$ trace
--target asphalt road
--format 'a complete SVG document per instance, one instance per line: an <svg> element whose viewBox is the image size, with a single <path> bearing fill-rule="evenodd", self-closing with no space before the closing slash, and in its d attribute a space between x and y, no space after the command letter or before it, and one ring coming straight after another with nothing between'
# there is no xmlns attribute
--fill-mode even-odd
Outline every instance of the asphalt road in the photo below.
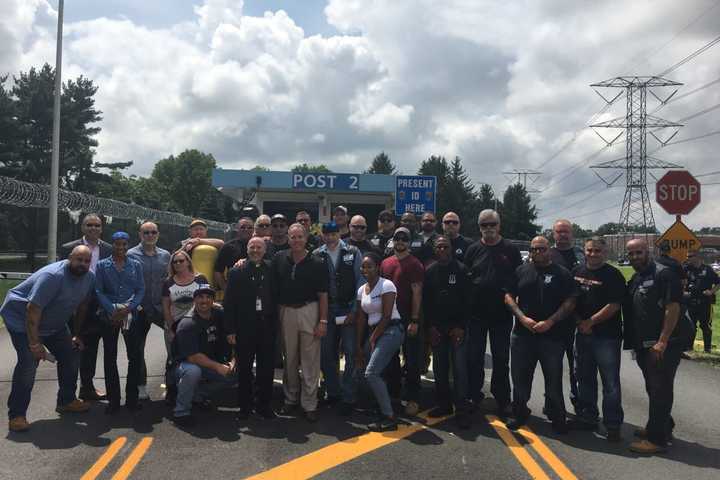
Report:
<svg viewBox="0 0 720 480"><path fill-rule="evenodd" d="M473 428L459 431L451 418L430 425L420 418L411 419L395 434L368 434L365 426L371 417L360 411L348 421L330 409L322 410L319 423L312 425L299 418L283 418L267 423L256 417L240 424L234 420L233 393L220 399L218 412L199 414L199 425L187 430L178 429L168 418L169 413L161 399L164 352L161 330L152 328L146 351L151 399L140 413L132 414L124 411L114 416L105 416L102 404L94 406L88 414L61 417L54 411L57 386L54 365L43 362L39 371L28 416L33 429L23 434L9 433L4 422L1 428L5 441L0 449L0 478L30 479L69 478L217 479L266 478L380 479L469 478L523 479L527 478L596 479L644 478L667 479L691 478L695 480L720 478L720 370L683 360L676 380L674 416L677 424L674 443L667 454L647 458L627 451L633 430L646 421L647 403L642 376L627 352L623 354L622 383L626 420L621 444L609 444L598 434L583 431L556 436L540 413L542 400L542 375L538 369L531 406L534 414L524 435L506 431L500 421L491 426L491 410L475 412ZM5 329L0 330L0 391L5 415L15 354ZM432 400L432 380L425 381L423 408L430 408ZM276 384L276 400L279 404L282 392ZM103 372L100 358L97 372Z"/></svg>

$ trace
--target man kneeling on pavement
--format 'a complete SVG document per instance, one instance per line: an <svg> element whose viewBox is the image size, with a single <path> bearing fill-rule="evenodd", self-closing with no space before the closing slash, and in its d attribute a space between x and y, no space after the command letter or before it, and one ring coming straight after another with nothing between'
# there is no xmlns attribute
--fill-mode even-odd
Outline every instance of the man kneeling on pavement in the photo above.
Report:
<svg viewBox="0 0 720 480"><path fill-rule="evenodd" d="M173 416L175 423L181 426L190 426L194 421L192 414L193 407L207 410L213 408L209 398L213 392L223 388L232 386L236 380L234 360L230 361L230 350L223 332L223 312L221 308L214 306L215 290L209 285L205 284L200 286L193 294L194 308L191 315L185 317L178 322L172 348L175 365L175 377L177 384L177 395Z"/></svg>

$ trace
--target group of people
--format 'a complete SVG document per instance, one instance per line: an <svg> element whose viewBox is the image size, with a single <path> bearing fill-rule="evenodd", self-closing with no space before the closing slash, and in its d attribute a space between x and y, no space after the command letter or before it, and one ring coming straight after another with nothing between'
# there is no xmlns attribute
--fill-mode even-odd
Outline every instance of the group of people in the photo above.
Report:
<svg viewBox="0 0 720 480"><path fill-rule="evenodd" d="M129 249L130 234L115 231L111 244L101 241L102 223L99 215L87 214L82 222L83 238L64 246L68 259L48 265L10 291L1 310L18 356L9 402L10 431L28 430L26 415L38 360L58 361L58 413L87 411L89 401L107 400L106 413L118 411L121 397L117 361L117 340L122 333L129 361L124 406L135 412L147 396L147 371L144 358L145 340L153 322L164 330L167 353L166 396L177 425L188 426L196 420L193 411L212 408L211 396L215 390L237 386L240 421L255 413L266 419L300 413L310 422L317 421L319 404L336 406L340 415L353 416L365 384L375 400L378 416L368 427L379 431L396 430L398 409L411 416L419 412L422 378L432 358L436 403L429 417L454 415L460 429L471 426L472 413L484 400L486 346L489 340L492 365L490 388L497 412L513 430L527 423L534 372L539 361L545 381L545 413L558 434L571 428L596 430L599 420L597 374L602 378L602 419L609 441L619 441L623 416L620 379L621 348L632 349L646 380L650 418L629 448L645 454L665 451L674 425L671 416L674 377L683 351L687 348L690 317L701 323L709 349L709 303L720 283L692 251L687 268L665 256L653 258L644 239L632 239L625 247L635 274L627 285L621 272L607 262L607 245L601 237L589 238L581 248L575 245L570 221L558 220L553 226L553 247L545 236L532 239L526 263L514 243L502 237L500 215L492 210L482 210L477 220L481 236L476 242L460 234L461 219L454 211L443 214L439 230L434 213L402 214L398 226L393 211L379 212L376 233L369 237L367 220L339 205L320 235L312 235L310 213L301 210L291 225L283 214L240 218L234 239L227 242L207 237L207 225L200 219L190 224L190 235L173 254L157 246L159 231L155 222L141 224L138 244ZM93 382L99 340L103 341L106 393L97 390ZM272 408L274 369L282 364L283 403L277 412ZM563 387L564 358L568 361L570 396L576 415L568 422ZM81 381L78 400L75 395L78 369Z"/></svg>

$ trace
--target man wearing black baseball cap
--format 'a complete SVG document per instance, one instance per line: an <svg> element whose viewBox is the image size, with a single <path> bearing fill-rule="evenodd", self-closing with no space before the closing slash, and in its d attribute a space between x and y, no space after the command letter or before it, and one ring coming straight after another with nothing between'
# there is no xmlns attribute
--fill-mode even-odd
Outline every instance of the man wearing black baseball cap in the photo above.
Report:
<svg viewBox="0 0 720 480"><path fill-rule="evenodd" d="M384 257L392 255L392 252L385 254L386 250L395 230L396 222L393 212L389 210L384 210L379 213L377 221L378 231L371 237L370 241L373 246L382 253Z"/></svg>
<svg viewBox="0 0 720 480"><path fill-rule="evenodd" d="M350 235L348 224L349 219L347 206L339 205L334 208L333 213L333 220L338 226L339 230L340 238L344 240L348 238Z"/></svg>
<svg viewBox="0 0 720 480"><path fill-rule="evenodd" d="M190 426L195 422L191 414L193 406L208 409L213 408L208 396L220 388L232 385L236 381L234 361L229 361L230 351L223 329L223 310L214 306L215 291L209 284L202 284L193 293L194 307L190 316L186 316L178 322L172 346L172 352L175 365L175 379L177 383L177 395L173 415L174 422L180 426Z"/></svg>
<svg viewBox="0 0 720 480"><path fill-rule="evenodd" d="M288 237L288 222L286 216L278 212L271 217L271 238L267 245L267 249L266 258L271 259L278 252L290 249L289 248Z"/></svg>

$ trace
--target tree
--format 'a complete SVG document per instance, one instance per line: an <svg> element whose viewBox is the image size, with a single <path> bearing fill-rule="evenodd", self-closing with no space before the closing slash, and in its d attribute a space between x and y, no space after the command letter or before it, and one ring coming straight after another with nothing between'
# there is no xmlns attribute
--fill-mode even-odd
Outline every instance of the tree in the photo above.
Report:
<svg viewBox="0 0 720 480"><path fill-rule="evenodd" d="M536 236L540 230L539 226L532 222L537 219L537 210L535 206L531 204L531 200L524 186L517 182L516 184L508 186L503 198L502 221L502 232L504 237L520 240L529 240Z"/></svg>
<svg viewBox="0 0 720 480"><path fill-rule="evenodd" d="M624 232L633 233L658 233L657 229L653 227L632 226L626 229L622 224L618 223L609 222L598 227L595 232L595 235L601 236L606 235L619 234Z"/></svg>
<svg viewBox="0 0 720 480"><path fill-rule="evenodd" d="M172 155L159 161L155 166L151 176L166 193L169 203L169 208L190 216L198 216L211 188L212 171L216 164L214 157L210 154L206 154L197 150L193 149L184 151L176 157Z"/></svg>
<svg viewBox="0 0 720 480"><path fill-rule="evenodd" d="M572 227L573 235L575 239L582 239L589 238L593 236L593 231L590 229L583 229L579 224L572 223Z"/></svg>
<svg viewBox="0 0 720 480"><path fill-rule="evenodd" d="M383 151L374 157L374 158L369 169L365 170L364 173L369 174L378 174L395 175L398 173L396 167L388 155Z"/></svg>
<svg viewBox="0 0 720 480"><path fill-rule="evenodd" d="M500 212L502 208L502 204L496 196L492 187L490 184L482 184L479 191L478 196L478 205L480 211L487 209L491 209Z"/></svg>
<svg viewBox="0 0 720 480"><path fill-rule="evenodd" d="M250 171L257 172L267 172L271 170L269 168L258 165L255 166L248 170Z"/></svg>
<svg viewBox="0 0 720 480"><path fill-rule="evenodd" d="M327 166L323 164L315 165L311 166L306 163L302 163L304 164L299 164L292 168L291 172L298 173L333 173Z"/></svg>
<svg viewBox="0 0 720 480"><path fill-rule="evenodd" d="M447 205L448 201L447 191L448 179L450 175L450 167L446 159L442 156L433 156L422 162L417 174L419 175L434 176L437 178L437 186L436 209L438 213L448 211Z"/></svg>
<svg viewBox="0 0 720 480"><path fill-rule="evenodd" d="M453 211L458 214L461 220L461 233L474 237L478 235L479 231L476 219L480 210L480 206L476 192L474 187L462 165L460 157L456 156L454 160L450 163L450 173L448 178L446 188L447 202L444 210L439 210L439 213L444 213L448 211Z"/></svg>

